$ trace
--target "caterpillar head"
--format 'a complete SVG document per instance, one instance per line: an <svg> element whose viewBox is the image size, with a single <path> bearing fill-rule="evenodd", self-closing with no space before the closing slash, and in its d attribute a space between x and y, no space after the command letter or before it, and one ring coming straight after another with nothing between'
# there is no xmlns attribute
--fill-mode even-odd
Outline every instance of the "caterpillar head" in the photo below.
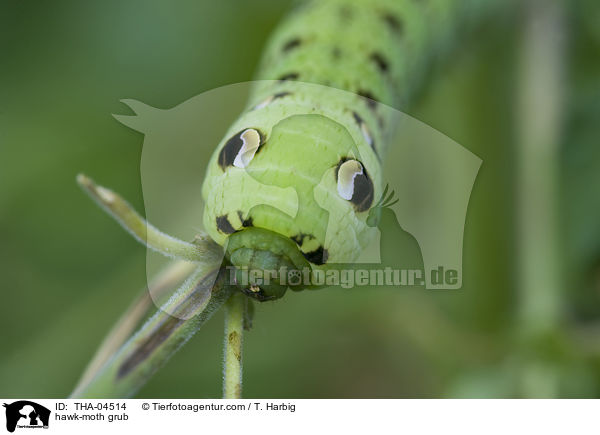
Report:
<svg viewBox="0 0 600 435"><path fill-rule="evenodd" d="M264 301L278 299L284 295L289 286L294 290L301 290L306 287L298 280L288 280L289 275L298 274L304 269L309 270L310 266L294 242L288 238L271 231L259 228L248 228L233 234L229 237L226 252L230 262L235 268L235 281L245 294L260 301Z"/></svg>
<svg viewBox="0 0 600 435"><path fill-rule="evenodd" d="M353 261L363 242L366 215L373 202L374 190L372 175L373 161L362 159L354 139L343 125L323 115L303 114L289 116L277 121L271 129L252 118L254 112L250 112L226 137L214 155L210 166L211 176L206 179L203 189L207 205L204 216L205 226L216 241L227 246L228 260L238 268L236 279L239 286L255 299L268 300L282 297L288 286L296 291L309 286L287 281L285 276L270 277L266 284L264 273L277 274L281 268L288 271L319 268L325 269L331 264ZM335 236L341 230L343 237Z"/></svg>

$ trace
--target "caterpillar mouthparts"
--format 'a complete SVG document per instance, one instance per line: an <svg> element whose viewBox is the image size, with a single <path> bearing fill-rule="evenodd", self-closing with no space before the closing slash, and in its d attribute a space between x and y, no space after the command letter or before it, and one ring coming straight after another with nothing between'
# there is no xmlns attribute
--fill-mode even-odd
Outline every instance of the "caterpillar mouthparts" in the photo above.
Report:
<svg viewBox="0 0 600 435"><path fill-rule="evenodd" d="M303 269L311 267L294 241L275 232L255 227L251 227L236 232L229 236L226 251L226 255L234 270L236 283L245 294L261 302L281 298L289 287L296 292L309 287L301 282L291 282L286 278L291 274L299 274Z"/></svg>

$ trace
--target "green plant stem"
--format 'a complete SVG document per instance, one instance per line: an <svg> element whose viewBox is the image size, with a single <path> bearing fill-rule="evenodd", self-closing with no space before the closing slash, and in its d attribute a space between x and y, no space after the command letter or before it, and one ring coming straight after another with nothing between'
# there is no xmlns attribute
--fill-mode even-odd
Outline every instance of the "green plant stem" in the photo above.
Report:
<svg viewBox="0 0 600 435"><path fill-rule="evenodd" d="M218 309L228 300L232 293L232 288L225 285L225 272L218 267L200 265L171 299L146 322L131 339L126 342L112 358L107 361L104 365L88 383L80 385L72 394L71 398L117 398L130 397L136 393L159 368L163 366L174 353L191 338L212 315Z"/></svg>
<svg viewBox="0 0 600 435"><path fill-rule="evenodd" d="M76 390L89 383L105 364L131 336L142 319L153 305L153 299L159 299L181 283L198 266L193 263L180 260L171 264L163 271L145 288L139 294L122 315L107 335L83 373L75 389Z"/></svg>
<svg viewBox="0 0 600 435"><path fill-rule="evenodd" d="M240 399L242 395L242 357L243 337L244 317L246 297L241 293L237 292L231 296L226 305L225 316L224 357L224 366L223 397L227 399Z"/></svg>
<svg viewBox="0 0 600 435"><path fill-rule="evenodd" d="M124 199L114 192L96 184L87 176L80 174L76 177L78 184L109 214L116 220L131 234L139 241L148 247L170 257L196 262L209 262L220 261L223 256L221 247L215 243L207 236L200 236L192 243L187 242L177 239L162 232L142 218Z"/></svg>
<svg viewBox="0 0 600 435"><path fill-rule="evenodd" d="M522 39L519 78L518 135L517 158L518 195L517 238L519 256L518 287L519 303L518 330L521 352L519 384L520 394L525 397L555 397L558 392L558 375L546 358L534 351L560 327L561 315L560 311L563 281L560 268L559 211L559 163L558 149L561 135L564 101L563 97L564 49L564 23L561 0L530 0L525 4L527 11L524 32Z"/></svg>
<svg viewBox="0 0 600 435"><path fill-rule="evenodd" d="M222 248L205 235L197 237L193 243L184 242L163 233L147 222L119 195L101 186L97 185L89 178L81 174L77 178L78 183L94 200L140 242L162 254L195 263L177 266L156 282L156 286L163 294L174 282L181 281L187 272L194 271L174 295L129 340L125 341L135 326L145 314L151 303L151 296L146 292L133 303L107 337L87 368L71 397L103 398L129 397L141 388L147 381L230 297L233 291L232 287L226 285L225 270L221 268L223 257Z"/></svg>

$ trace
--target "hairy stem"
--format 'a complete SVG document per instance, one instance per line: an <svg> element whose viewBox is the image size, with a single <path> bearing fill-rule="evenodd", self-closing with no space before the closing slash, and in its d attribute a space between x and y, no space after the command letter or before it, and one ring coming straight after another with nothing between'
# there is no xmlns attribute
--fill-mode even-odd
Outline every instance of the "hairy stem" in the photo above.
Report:
<svg viewBox="0 0 600 435"><path fill-rule="evenodd" d="M114 192L96 184L90 178L80 173L76 178L79 184L97 203L139 241L148 247L170 257L183 259L189 261L199 262L209 261L207 262L220 261L222 257L222 248L206 236L200 236L192 243L186 242L165 234L149 223L136 212L124 199Z"/></svg>
<svg viewBox="0 0 600 435"><path fill-rule="evenodd" d="M146 322L131 339L126 342L112 358L107 361L104 365L88 383L80 385L72 394L72 398L115 398L130 397L137 392L158 369L163 366L174 353L189 340L212 315L218 309L228 300L232 293L232 288L225 285L225 273L218 267L200 265L171 299Z"/></svg>
<svg viewBox="0 0 600 435"><path fill-rule="evenodd" d="M243 338L244 318L246 298L243 294L238 292L232 295L226 304L225 317L224 358L224 368L223 397L227 399L240 399L242 395L242 356Z"/></svg>
<svg viewBox="0 0 600 435"><path fill-rule="evenodd" d="M145 288L139 294L122 315L107 335L83 373L75 389L76 390L89 383L100 370L105 363L109 360L130 337L142 319L146 315L153 304L153 298L158 299L174 288L193 272L197 265L184 261L176 261L170 265L163 271Z"/></svg>
<svg viewBox="0 0 600 435"><path fill-rule="evenodd" d="M141 388L147 381L229 298L233 292L232 288L226 285L225 272L221 267L223 256L222 248L205 235L196 238L193 243L184 242L163 233L147 222L119 195L95 183L81 173L77 178L78 183L95 201L139 241L164 255L192 262L176 265L156 282L157 289L164 292L188 273L193 272L174 295L141 327L135 335L125 342L126 338L146 312L151 303L150 295L145 293L136 300L109 334L84 373L71 397L105 398L129 397Z"/></svg>

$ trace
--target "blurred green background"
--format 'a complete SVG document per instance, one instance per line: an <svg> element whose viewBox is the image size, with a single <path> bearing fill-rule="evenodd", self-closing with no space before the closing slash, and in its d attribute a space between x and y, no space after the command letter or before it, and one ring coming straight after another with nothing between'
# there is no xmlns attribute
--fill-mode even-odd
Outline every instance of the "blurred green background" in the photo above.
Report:
<svg viewBox="0 0 600 435"><path fill-rule="evenodd" d="M254 328L245 336L245 397L551 397L598 397L600 393L600 107L600 5L593 0L568 1L565 24L567 28L565 95L560 154L560 194L555 198L560 210L560 263L564 278L559 297L560 309L551 326L540 335L525 335L527 319L520 316L519 259L517 231L516 130L520 41L524 12L519 9L490 22L474 37L462 42L458 51L432 68L410 114L439 130L481 157L484 162L471 197L465 232L463 289L455 291L337 289L288 295L280 301L257 305ZM122 194L139 210L144 210L139 167L143 136L116 122L110 113L129 113L118 100L130 97L166 109L214 87L252 79L266 37L289 8L291 1L121 1L87 2L59 0L50 3L0 0L0 291L0 397L63 397L68 395L106 332L146 282L146 251L87 198L75 184L75 175L81 171ZM223 313L219 313L140 391L139 397L220 397ZM523 386L532 366L538 391Z"/></svg>

